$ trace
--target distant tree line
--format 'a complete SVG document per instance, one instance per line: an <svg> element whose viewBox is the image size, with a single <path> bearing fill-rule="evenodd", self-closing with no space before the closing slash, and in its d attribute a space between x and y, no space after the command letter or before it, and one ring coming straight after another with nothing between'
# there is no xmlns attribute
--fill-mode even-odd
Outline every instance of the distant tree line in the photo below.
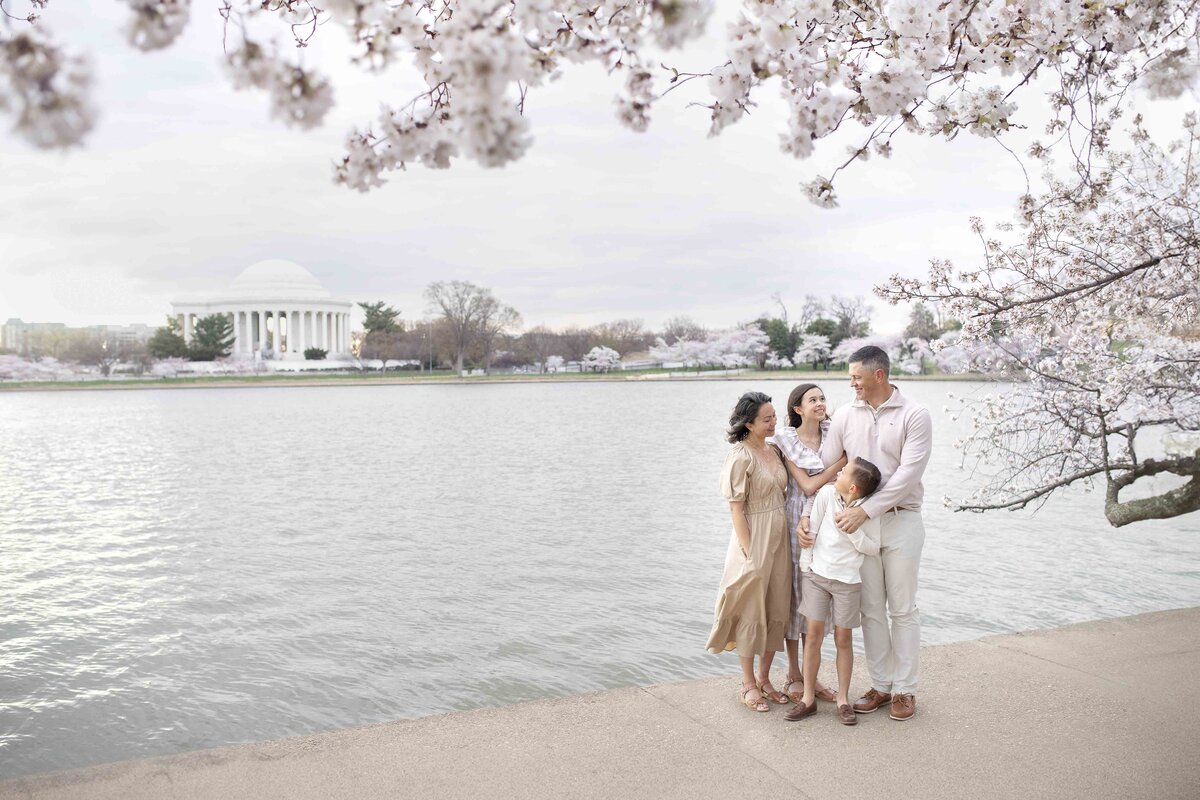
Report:
<svg viewBox="0 0 1200 800"><path fill-rule="evenodd" d="M481 369L535 366L544 370L552 358L585 364L585 368L600 371L613 368L610 351L623 355L649 350L658 336L637 319L621 319L588 327L572 326L557 331L541 325L522 331L522 314L496 297L490 289L466 281L441 281L430 284L424 295L433 319L422 320L402 317L401 311L383 301L358 304L364 315L363 332L357 343L357 354L362 360L379 361L386 370L389 363L403 362L423 368ZM667 324L668 335L703 335L704 329L686 318L678 318Z"/></svg>
<svg viewBox="0 0 1200 800"><path fill-rule="evenodd" d="M496 297L490 289L465 281L437 281L428 286L424 294L427 305L421 318L407 317L386 301L360 302L364 328L352 336L353 352L360 361L380 368L449 369L533 368L539 371L558 371L573 363L587 371L607 371L642 353L645 361L681 365L690 368L718 367L817 368L840 362L845 347L871 339L925 370L925 365L935 363L929 343L960 327L956 321L941 319L936 308L916 303L903 336L871 337L872 307L861 297L805 297L793 314L778 294L772 298L778 310L729 329L710 330L683 314L668 319L658 331L648 329L640 318L618 319L590 326L574 325L555 330L541 324L522 331L522 314ZM158 360L214 361L229 356L235 338L232 323L227 315L215 314L197 319L190 342L184 340L178 321L171 316L144 345L79 332L47 334L38 340L35 355L98 367L105 376L117 362L134 365L138 372ZM324 359L326 351L311 347L303 353L308 360Z"/></svg>
<svg viewBox="0 0 1200 800"><path fill-rule="evenodd" d="M779 314L763 314L753 322L768 336L769 348L763 366L775 369L806 366L816 369L835 363L844 363L848 354L863 344L874 344L890 351L897 363L904 361L910 370L914 364L920 373L935 362L931 343L962 327L958 321L942 317L940 309L920 303L913 304L908 324L901 335L873 336L871 331L872 307L860 296L851 297L838 295L825 299L810 295L804 297L797 314L793 317L781 296L777 294L772 297Z"/></svg>

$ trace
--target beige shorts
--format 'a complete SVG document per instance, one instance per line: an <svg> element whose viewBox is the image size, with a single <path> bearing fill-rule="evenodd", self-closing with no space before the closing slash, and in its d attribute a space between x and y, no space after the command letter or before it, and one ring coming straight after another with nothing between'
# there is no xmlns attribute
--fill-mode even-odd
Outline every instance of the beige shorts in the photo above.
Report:
<svg viewBox="0 0 1200 800"><path fill-rule="evenodd" d="M810 570L802 573L802 582L800 612L810 620L827 620L832 619L834 626L842 628L860 628L861 583L851 584L826 578Z"/></svg>

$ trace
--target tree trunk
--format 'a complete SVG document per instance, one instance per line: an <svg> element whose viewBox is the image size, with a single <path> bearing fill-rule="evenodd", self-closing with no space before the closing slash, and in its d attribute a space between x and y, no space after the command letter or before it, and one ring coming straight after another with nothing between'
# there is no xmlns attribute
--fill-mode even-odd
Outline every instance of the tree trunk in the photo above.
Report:
<svg viewBox="0 0 1200 800"><path fill-rule="evenodd" d="M1200 510L1200 475L1196 475L1182 486L1152 497L1122 502L1118 500L1119 485L1109 482L1104 514L1114 527L1121 527L1129 523L1151 519L1173 518L1188 513Z"/></svg>

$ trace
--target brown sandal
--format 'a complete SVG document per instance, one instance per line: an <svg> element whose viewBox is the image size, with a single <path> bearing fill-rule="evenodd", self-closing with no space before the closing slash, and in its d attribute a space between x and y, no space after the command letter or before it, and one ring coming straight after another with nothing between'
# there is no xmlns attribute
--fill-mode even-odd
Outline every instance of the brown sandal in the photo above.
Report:
<svg viewBox="0 0 1200 800"><path fill-rule="evenodd" d="M818 686L814 694L816 699L828 702L835 702L837 698L836 691L827 687L822 687L818 681L817 687Z"/></svg>
<svg viewBox="0 0 1200 800"><path fill-rule="evenodd" d="M768 679L758 683L757 687L762 695L772 702L782 705L788 704L791 702L786 694L775 689Z"/></svg>
<svg viewBox="0 0 1200 800"><path fill-rule="evenodd" d="M761 692L756 685L747 685L743 682L740 694L740 701L747 707L756 712L769 712L770 706L763 697ZM751 692L759 692L758 700L752 700L749 696Z"/></svg>
<svg viewBox="0 0 1200 800"><path fill-rule="evenodd" d="M790 698L793 703L798 703L802 700L804 682L803 679L797 679L793 680L788 680L784 687L783 692ZM798 690L792 690L792 686L799 686Z"/></svg>

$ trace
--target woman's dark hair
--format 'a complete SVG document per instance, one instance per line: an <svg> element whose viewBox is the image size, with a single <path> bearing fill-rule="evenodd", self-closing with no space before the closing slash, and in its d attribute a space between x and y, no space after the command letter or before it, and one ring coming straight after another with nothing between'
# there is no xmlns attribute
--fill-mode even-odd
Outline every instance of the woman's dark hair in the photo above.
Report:
<svg viewBox="0 0 1200 800"><path fill-rule="evenodd" d="M802 419L801 415L795 412L794 408L801 405L804 395L812 389L820 387L814 383L803 383L794 388L789 395L787 403L788 423L790 427L799 428L802 423Z"/></svg>
<svg viewBox="0 0 1200 800"><path fill-rule="evenodd" d="M771 402L771 398L760 392L748 392L738 399L730 418L730 427L727 433L727 438L730 443L740 442L749 435L747 425L755 420L761 407Z"/></svg>

